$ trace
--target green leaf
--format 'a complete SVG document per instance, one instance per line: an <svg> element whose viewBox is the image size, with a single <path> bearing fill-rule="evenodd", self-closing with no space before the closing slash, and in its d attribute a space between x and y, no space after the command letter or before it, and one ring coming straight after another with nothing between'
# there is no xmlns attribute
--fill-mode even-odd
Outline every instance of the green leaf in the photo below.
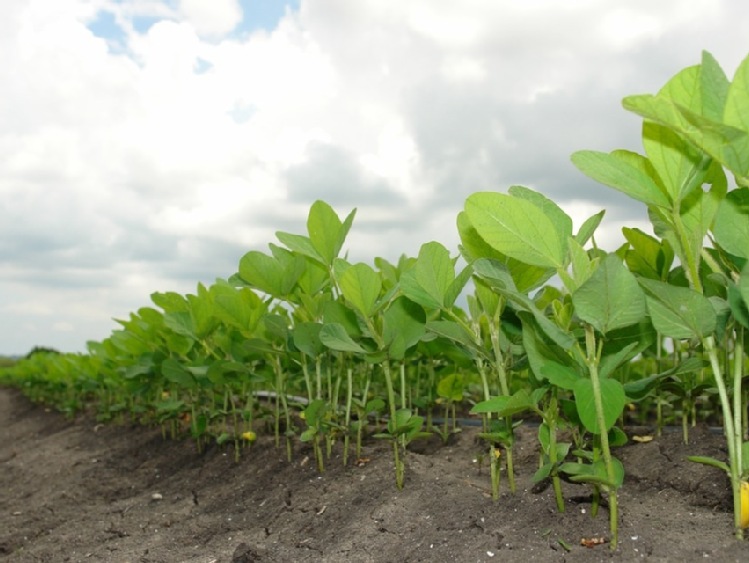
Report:
<svg viewBox="0 0 749 563"><path fill-rule="evenodd" d="M626 269L616 255L610 253L592 275L572 296L572 300L576 314L603 334L616 329L625 327L637 323L646 316L647 310L644 295L633 274Z"/></svg>
<svg viewBox="0 0 749 563"><path fill-rule="evenodd" d="M661 381L667 377L676 376L688 373L693 373L702 369L703 363L701 359L692 357L685 360L678 365L661 373L656 373L647 377L633 381L629 381L624 384L624 391L630 401L640 401L649 395L651 391L656 388Z"/></svg>
<svg viewBox="0 0 749 563"><path fill-rule="evenodd" d="M215 314L227 324L245 332L250 332L254 330L266 308L261 299L249 288L237 289L226 284L216 284L211 287Z"/></svg>
<svg viewBox="0 0 749 563"><path fill-rule="evenodd" d="M164 322L165 326L180 335L195 339L197 338L195 332L192 317L189 312L173 312L164 315Z"/></svg>
<svg viewBox="0 0 749 563"><path fill-rule="evenodd" d="M417 344L425 334L425 327L426 317L423 309L417 304L402 295L392 302L384 313L383 318L383 336L385 343L389 348L389 356L393 359L399 360L403 359L407 350Z"/></svg>
<svg viewBox="0 0 749 563"><path fill-rule="evenodd" d="M465 386L465 381L463 375L459 373L453 373L441 378L437 385L437 393L439 396L452 402L459 402L463 399Z"/></svg>
<svg viewBox="0 0 749 563"><path fill-rule="evenodd" d="M518 291L506 266L494 260L480 259L473 263L474 272L486 281L490 286L503 295L515 305L517 309L531 313L543 332L556 343L563 347L568 348L574 346L575 340L572 336L550 321L544 313L537 308L533 300Z"/></svg>
<svg viewBox="0 0 749 563"><path fill-rule="evenodd" d="M171 358L168 358L162 362L161 369L162 375L169 381L177 384L183 387L188 388L195 386L195 381L193 377L182 364Z"/></svg>
<svg viewBox="0 0 749 563"><path fill-rule="evenodd" d="M626 397L622 384L614 379L600 379L601 400L603 405L603 414L605 427L602 431L608 431L614 424L623 411L626 401ZM593 385L590 379L584 378L578 380L574 386L574 395L578 413L581 421L587 430L595 434L600 434L595 407Z"/></svg>
<svg viewBox="0 0 749 563"><path fill-rule="evenodd" d="M712 231L718 244L729 253L742 258L749 258L749 189L736 189L728 193L723 201L719 205Z"/></svg>
<svg viewBox="0 0 749 563"><path fill-rule="evenodd" d="M601 211L593 215L584 221L574 238L581 247L585 245L593 236L601 222L605 214L605 210L601 210Z"/></svg>
<svg viewBox="0 0 749 563"><path fill-rule="evenodd" d="M214 314L214 305L210 293L203 284L198 284L198 295L186 295L190 308L190 313L195 332L198 339L203 340L216 329L220 321Z"/></svg>
<svg viewBox="0 0 749 563"><path fill-rule="evenodd" d="M655 280L639 279L640 283L647 295L646 299L647 305L653 324L658 332L665 336L678 339L699 338L710 335L716 328L716 315L713 307L708 299L699 293L689 288L679 287Z"/></svg>
<svg viewBox="0 0 749 563"><path fill-rule="evenodd" d="M347 352L351 352L359 354L366 354L365 350L350 337L343 326L337 323L324 324L319 333L320 341L329 348L336 351Z"/></svg>
<svg viewBox="0 0 749 563"><path fill-rule="evenodd" d="M311 244L321 258L324 265L330 266L338 255L344 243L352 224L356 212L355 208L342 223L334 210L324 201L318 200L313 203L308 216L307 227Z"/></svg>
<svg viewBox="0 0 749 563"><path fill-rule="evenodd" d="M599 365L599 377L604 378L610 376L619 366L632 359L642 351L639 346L639 342L633 342L628 345L621 348L615 352L609 355L604 355L601 359Z"/></svg>
<svg viewBox="0 0 749 563"><path fill-rule="evenodd" d="M375 310L375 305L382 289L382 283L379 274L366 264L360 263L351 266L344 271L339 280L340 289L347 301L365 317L368 318L372 316Z"/></svg>
<svg viewBox="0 0 749 563"><path fill-rule="evenodd" d="M185 297L175 292L157 293L159 292L151 294L151 301L167 313L174 312L185 312L189 311L189 306Z"/></svg>
<svg viewBox="0 0 749 563"><path fill-rule="evenodd" d="M573 227L572 219L553 201L540 193L523 186L513 185L508 190L509 195L519 199L523 199L532 203L539 209L550 219L556 230L561 241L564 241L571 235Z"/></svg>
<svg viewBox="0 0 749 563"><path fill-rule="evenodd" d="M324 263L322 258L313 246L309 238L305 236L278 231L277 230L276 236L280 242L286 246L290 250L310 258L320 263Z"/></svg>
<svg viewBox="0 0 749 563"><path fill-rule="evenodd" d="M634 273L647 278L662 280L666 278L674 259L674 253L668 241L660 241L636 228L623 227L622 231L625 238L633 248L627 251L625 258L628 268Z"/></svg>
<svg viewBox="0 0 749 563"><path fill-rule="evenodd" d="M477 192L466 199L465 210L472 224L480 236L492 247L501 253L529 265L551 268L563 268L566 251L565 247L567 238L562 239L554 223L540 208L528 200L492 192ZM571 236L571 231L565 235Z"/></svg>
<svg viewBox="0 0 749 563"><path fill-rule="evenodd" d="M499 252L487 244L471 223L465 211L458 213L457 224L461 240L461 253L470 264L479 259L493 259L506 265L518 290L522 292L526 292L538 286L552 277L555 272L554 268L539 267L530 265L511 258Z"/></svg>
<svg viewBox="0 0 749 563"><path fill-rule="evenodd" d="M749 56L746 56L740 64L728 89L723 115L723 122L728 125L741 129L745 131L749 131Z"/></svg>
<svg viewBox="0 0 749 563"><path fill-rule="evenodd" d="M574 390L577 383L583 376L571 368L554 361L548 360L543 363L540 370L542 375L554 386L563 389L570 390Z"/></svg>
<svg viewBox="0 0 749 563"><path fill-rule="evenodd" d="M703 456L687 456L687 460L698 463L714 467L720 469L724 471L730 476L730 469L728 465L724 462L711 457Z"/></svg>
<svg viewBox="0 0 749 563"><path fill-rule="evenodd" d="M320 338L320 333L323 327L321 323L303 322L295 325L292 331L293 342L297 349L309 356L316 357L320 355L324 352L325 348Z"/></svg>
<svg viewBox="0 0 749 563"><path fill-rule="evenodd" d="M456 343L471 351L475 354L483 355L488 357L488 352L476 343L474 335L467 330L461 325L453 321L430 321L426 323L426 330Z"/></svg>
<svg viewBox="0 0 749 563"><path fill-rule="evenodd" d="M239 270L240 277L251 286L256 288L273 297L282 297L288 294L301 273L296 273L298 266L290 262L285 265L274 256L270 256L258 251L250 251L240 259Z"/></svg>
<svg viewBox="0 0 749 563"><path fill-rule="evenodd" d="M455 278L454 265L447 249L438 242L430 242L422 245L415 265L401 275L400 281L401 289L408 298L428 309L438 309L452 305L446 303L446 296Z"/></svg>
<svg viewBox="0 0 749 563"><path fill-rule="evenodd" d="M653 177L654 172L644 158L628 151L615 151L609 154L595 151L578 151L572 155L572 163L585 174L595 180L648 205L667 208L671 206L669 201L662 188Z"/></svg>
<svg viewBox="0 0 749 563"><path fill-rule="evenodd" d="M494 413L499 417L508 417L532 409L535 405L532 401L530 395L526 389L522 389L510 396L501 396L492 398L478 403L471 409L471 413L477 414L482 413Z"/></svg>
<svg viewBox="0 0 749 563"><path fill-rule="evenodd" d="M331 324L336 323L342 325L345 329L347 334L353 338L358 338L363 334L355 312L344 304L337 301L329 301L323 304L323 320L325 324Z"/></svg>
<svg viewBox="0 0 749 563"><path fill-rule="evenodd" d="M689 193L702 185L711 161L709 157L667 126L647 121L643 124L643 145L651 164L656 171L672 202L679 202Z"/></svg>

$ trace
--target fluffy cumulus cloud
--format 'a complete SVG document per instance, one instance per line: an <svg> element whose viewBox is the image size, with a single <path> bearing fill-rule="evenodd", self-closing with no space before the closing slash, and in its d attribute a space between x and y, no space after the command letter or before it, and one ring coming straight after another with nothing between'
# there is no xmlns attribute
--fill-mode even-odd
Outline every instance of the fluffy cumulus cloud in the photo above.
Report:
<svg viewBox="0 0 749 563"><path fill-rule="evenodd" d="M711 51L731 75L749 46L738 22L749 20L749 4L722 0L607 1L412 0L404 3L373 0L278 0L5 0L0 7L0 92L0 197L0 313L3 317L0 353L23 353L36 344L83 351L86 340L103 338L116 326L109 320L148 304L151 291L194 291L196 282L232 275L244 251L265 248L276 230L303 232L308 206L317 199L327 199L342 215L359 208L347 248L351 259L369 261L377 254L395 261L401 253L415 254L422 243L437 239L456 252L455 218L469 193L521 184L536 188L564 206L577 222L604 207L609 211L599 239L607 248L618 245L621 225L646 226L643 208L585 179L570 165L569 154L578 149L638 148L639 120L620 109L620 99L627 94L656 91L677 69L698 62L702 48Z"/></svg>

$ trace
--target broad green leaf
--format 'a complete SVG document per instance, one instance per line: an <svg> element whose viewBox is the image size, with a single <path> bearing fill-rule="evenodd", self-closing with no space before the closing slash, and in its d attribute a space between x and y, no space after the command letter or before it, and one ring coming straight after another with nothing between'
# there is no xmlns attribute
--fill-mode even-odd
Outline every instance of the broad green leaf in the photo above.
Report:
<svg viewBox="0 0 749 563"><path fill-rule="evenodd" d="M573 228L572 219L553 201L540 193L523 186L513 185L508 190L509 195L519 199L523 199L532 203L543 212L543 214L549 218L556 229L560 240L564 241L571 235Z"/></svg>
<svg viewBox="0 0 749 563"><path fill-rule="evenodd" d="M422 307L402 295L391 303L383 315L383 335L385 342L389 347L389 356L393 359L399 360L403 359L407 350L416 345L425 333L426 316Z"/></svg>
<svg viewBox="0 0 749 563"><path fill-rule="evenodd" d="M615 151L609 154L595 151L578 151L572 155L572 163L585 174L595 180L648 205L669 208L670 203L662 188L653 177L654 172L643 157L627 151Z"/></svg>
<svg viewBox="0 0 749 563"><path fill-rule="evenodd" d="M325 290L330 285L330 274L327 268L320 263L307 258L305 267L297 281L297 286L302 292L308 296L316 296Z"/></svg>
<svg viewBox="0 0 749 563"><path fill-rule="evenodd" d="M299 279L302 275L309 261L305 256L299 253L290 251L282 247L271 243L269 247L273 256L281 266L281 271L280 296L286 296L292 293Z"/></svg>
<svg viewBox="0 0 749 563"><path fill-rule="evenodd" d="M673 263L674 253L668 241L660 241L638 229L625 227L622 230L625 238L633 248L626 252L625 260L630 271L638 275L652 279L665 279Z"/></svg>
<svg viewBox="0 0 749 563"><path fill-rule="evenodd" d="M343 326L337 323L324 324L319 333L319 337L322 343L329 348L336 351L347 352L351 352L359 354L366 354L365 350L350 337Z"/></svg>
<svg viewBox="0 0 749 563"><path fill-rule="evenodd" d="M554 268L532 266L511 258L499 252L487 244L481 237L471 223L465 211L458 213L457 224L461 240L461 254L470 264L479 259L494 259L506 265L515 284L520 292L526 292L540 285L552 277L555 272Z"/></svg>
<svg viewBox="0 0 749 563"><path fill-rule="evenodd" d="M165 314L164 319L165 326L180 335L195 339L196 338L195 329L192 318L189 312L174 312Z"/></svg>
<svg viewBox="0 0 749 563"><path fill-rule="evenodd" d="M680 208L681 221L685 229L691 255L695 262L699 261L701 252L704 245L704 239L713 224L721 203L726 198L727 183L723 170L718 164L714 163L704 181L712 185L709 190L700 189L693 191L683 201Z"/></svg>
<svg viewBox="0 0 749 563"><path fill-rule="evenodd" d="M647 306L654 326L658 332L665 336L678 339L695 338L701 338L714 332L716 325L716 315L713 307L708 299L699 293L689 288L679 287L655 280L642 279L638 280L646 293Z"/></svg>
<svg viewBox="0 0 749 563"><path fill-rule="evenodd" d="M740 64L728 89L723 116L723 122L727 124L749 132L749 55Z"/></svg>
<svg viewBox="0 0 749 563"><path fill-rule="evenodd" d="M194 386L195 382L194 378L184 366L175 360L170 358L168 358L162 362L161 369L162 375L169 381L177 384L183 387L188 388Z"/></svg>
<svg viewBox="0 0 749 563"><path fill-rule="evenodd" d="M258 251L250 251L240 259L239 268L239 274L245 282L269 295L276 297L280 297L284 295L283 290L283 269L280 263L273 257Z"/></svg>
<svg viewBox="0 0 749 563"><path fill-rule="evenodd" d="M366 264L362 263L358 263L346 269L339 280L339 286L346 300L365 317L371 317L375 310L375 305L382 289L382 283L379 274Z"/></svg>
<svg viewBox="0 0 749 563"><path fill-rule="evenodd" d="M337 301L328 301L323 306L323 320L325 324L337 323L344 327L348 335L353 338L357 338L362 335L362 331L360 327L358 319L354 311L342 303Z"/></svg>
<svg viewBox="0 0 749 563"><path fill-rule="evenodd" d="M285 346L287 341L289 330L289 324L287 318L278 314L266 314L262 319L266 332L265 336L271 340L276 340L275 344L280 344Z"/></svg>
<svg viewBox="0 0 749 563"><path fill-rule="evenodd" d="M711 161L709 157L667 126L647 121L643 124L643 145L650 162L655 169L672 202L679 202L689 193L702 185Z"/></svg>
<svg viewBox="0 0 749 563"><path fill-rule="evenodd" d="M742 292L736 284L729 282L727 289L727 302L734 319L745 328L749 328L749 309L742 295ZM747 285L745 281L742 285ZM740 279L740 285L742 282Z"/></svg>
<svg viewBox="0 0 749 563"><path fill-rule="evenodd" d="M189 311L189 306L185 297L175 292L170 292L160 293L159 292L151 294L151 300L166 313L175 312L185 312Z"/></svg>
<svg viewBox="0 0 749 563"><path fill-rule="evenodd" d="M717 243L726 251L741 258L749 258L749 189L735 189L728 193L724 200L720 203L712 230Z"/></svg>
<svg viewBox="0 0 749 563"><path fill-rule="evenodd" d="M739 177L740 181L746 181L749 175L749 132L739 128L721 123L702 116L661 96L643 95L625 98L624 103L625 108L653 121L669 126L689 140L694 145L710 155Z"/></svg>
<svg viewBox="0 0 749 563"><path fill-rule="evenodd" d="M531 397L526 389L521 389L512 395L496 397L478 403L471 409L471 413L477 414L482 413L495 413L499 417L508 417L531 409L536 406L532 401Z"/></svg>
<svg viewBox="0 0 749 563"><path fill-rule="evenodd" d="M616 329L625 327L637 323L646 316L647 310L644 295L633 274L626 269L616 255L610 254L603 261L598 268L592 275L572 296L572 300L576 314L603 334Z"/></svg>
<svg viewBox="0 0 749 563"><path fill-rule="evenodd" d="M568 244L572 269L572 278L564 284L569 291L574 291L587 281L596 269L598 261L591 260L588 254L576 240L571 238Z"/></svg>
<svg viewBox="0 0 749 563"><path fill-rule="evenodd" d="M319 200L313 203L308 216L307 227L311 244L326 266L330 266L338 255L353 222L356 210L353 210L342 223L337 214L326 202Z"/></svg>
<svg viewBox="0 0 749 563"><path fill-rule="evenodd" d="M203 284L198 284L198 295L186 295L190 307L190 311L196 336L201 340L205 339L218 325L220 321L214 314L214 305L210 294Z"/></svg>
<svg viewBox="0 0 749 563"><path fill-rule="evenodd" d="M626 398L622 384L614 379L600 379L601 400L603 407L603 415L605 428L601 430L598 425L594 400L593 384L590 379L582 378L576 382L573 390L578 414L581 421L587 430L595 434L599 434L603 431L607 431L612 427L623 411L626 402Z"/></svg>
<svg viewBox="0 0 749 563"><path fill-rule="evenodd" d="M639 349L638 342L633 342L626 346L609 355L602 356L599 365L599 377L603 378L608 377L620 366L633 358L642 351Z"/></svg>
<svg viewBox="0 0 749 563"><path fill-rule="evenodd" d="M441 378L437 385L437 393L439 396L452 402L458 402L463 399L465 387L465 381L463 375L459 373L453 373Z"/></svg>
<svg viewBox="0 0 749 563"><path fill-rule="evenodd" d="M410 269L403 273L400 279L401 290L410 299L428 309L439 309L452 304L445 304L445 298L455 277L453 260L450 258L448 250L441 244L437 242L430 242L423 245L420 249L416 264Z"/></svg>
<svg viewBox="0 0 749 563"><path fill-rule="evenodd" d="M488 357L489 352L485 350L480 346L476 344L475 336L464 328L463 326L453 321L430 321L426 323L426 330L446 339L450 340L462 346L473 353Z"/></svg>
<svg viewBox="0 0 749 563"><path fill-rule="evenodd" d="M460 295L468 282L472 278L473 270L470 265L464 268L457 274L445 293L444 302L445 309L446 308L452 307L457 299Z"/></svg>
<svg viewBox="0 0 749 563"><path fill-rule="evenodd" d="M320 355L324 352L325 348L320 338L320 333L323 327L321 323L304 322L296 324L292 331L293 342L297 349L309 356L316 357Z"/></svg>
<svg viewBox="0 0 749 563"><path fill-rule="evenodd" d="M601 222L605 214L605 210L601 210L601 211L593 215L584 221L574 238L579 245L583 247L593 236Z"/></svg>
<svg viewBox="0 0 749 563"><path fill-rule="evenodd" d="M549 360L542 363L540 370L542 375L553 385L559 388L569 390L574 390L577 383L582 377L581 375L571 368L554 361Z"/></svg>
<svg viewBox="0 0 749 563"><path fill-rule="evenodd" d="M716 121L724 119L724 114L730 83L721 67L713 56L708 51L703 51L700 70L701 92L701 114L710 119ZM740 67L734 79L734 83L739 75ZM733 125L729 118L726 122Z"/></svg>
<svg viewBox="0 0 749 563"><path fill-rule="evenodd" d="M308 257L320 263L324 263L323 259L313 246L309 238L305 236L278 231L276 233L276 238L290 250Z"/></svg>
<svg viewBox="0 0 749 563"><path fill-rule="evenodd" d="M576 341L573 337L549 320L545 314L537 308L533 300L518 291L506 266L493 260L481 259L473 263L474 272L486 281L490 286L503 295L519 309L531 313L544 333L556 343L563 347L572 347Z"/></svg>
<svg viewBox="0 0 749 563"><path fill-rule="evenodd" d="M529 265L550 268L563 268L566 251L565 247L567 238L562 239L555 224L533 202L504 194L489 192L477 192L466 199L465 210L471 223L481 237L492 247L501 253Z"/></svg>
<svg viewBox="0 0 749 563"><path fill-rule="evenodd" d="M673 368L658 374L654 374L644 378L628 382L624 384L625 393L628 399L632 401L640 401L650 394L664 378L687 373L691 373L699 371L703 366L703 360L692 356Z"/></svg>
<svg viewBox="0 0 749 563"><path fill-rule="evenodd" d="M260 318L266 309L265 305L255 293L249 288L237 289L226 284L216 284L211 287L215 314L226 323L244 332L250 332L254 330Z"/></svg>
<svg viewBox="0 0 749 563"><path fill-rule="evenodd" d="M745 306L749 308L749 262L747 262L741 271L739 279L737 284L737 288L740 294L743 299Z"/></svg>

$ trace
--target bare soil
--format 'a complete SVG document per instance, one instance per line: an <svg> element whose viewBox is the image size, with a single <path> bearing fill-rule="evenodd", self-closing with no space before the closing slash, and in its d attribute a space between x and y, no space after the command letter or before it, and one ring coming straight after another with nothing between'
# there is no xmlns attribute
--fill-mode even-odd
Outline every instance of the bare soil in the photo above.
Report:
<svg viewBox="0 0 749 563"><path fill-rule="evenodd" d="M192 440L163 440L159 429L136 426L99 425L88 415L71 420L30 402L15 390L0 389L0 560L11 562L126 562L255 563L319 561L332 562L478 562L705 561L749 561L749 544L733 539L730 493L726 477L718 470L685 461L687 455L725 456L722 437L704 428L693 429L691 445L683 446L679 432L668 433L648 443L631 442L616 452L628 470L620 496L620 546L612 553L607 543L591 548L581 546L581 539L608 538L608 514L605 507L592 519L590 489L565 482L566 513L557 514L551 488L535 493L530 479L537 465L535 430L521 427L516 450L517 494L505 491L497 503L490 499L488 471L476 461L483 448L469 428L444 447L438 439L421 444L408 454L407 484L400 492L395 486L389 445L371 439L366 445L366 462L343 467L339 443L323 474L318 474L308 446L297 444L291 464L269 437L262 437L235 462L232 449L215 446L198 455ZM648 428L632 429L632 433L645 434Z"/></svg>

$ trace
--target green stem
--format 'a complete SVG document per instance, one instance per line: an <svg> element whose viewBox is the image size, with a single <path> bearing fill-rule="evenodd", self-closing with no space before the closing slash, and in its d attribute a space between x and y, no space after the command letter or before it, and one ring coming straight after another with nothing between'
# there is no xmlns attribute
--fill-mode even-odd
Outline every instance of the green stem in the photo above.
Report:
<svg viewBox="0 0 749 563"><path fill-rule="evenodd" d="M394 426L397 419L396 398L390 368L389 361L385 360L382 364L386 382L390 419ZM393 446L393 452L396 475L396 485L398 489L402 489L404 482L404 475L405 469L402 461L400 459L398 441L394 436L392 440Z"/></svg>
<svg viewBox="0 0 749 563"><path fill-rule="evenodd" d="M724 431L727 442L731 485L732 485L734 513L735 536L739 539L743 538L743 531L740 525L741 510L739 462L736 455L740 453L740 439L738 451L737 449L734 419L719 361L712 336L703 338L703 347L708 356L716 383L724 417Z"/></svg>
<svg viewBox="0 0 749 563"><path fill-rule="evenodd" d="M604 410L602 401L600 381L598 371L598 363L599 359L594 330L591 325L585 325L586 345L586 357L593 390L594 403L602 453L606 469L607 479L611 482L612 486L608 488L609 508L611 540L610 545L611 550L616 550L618 541L618 521L617 490L613 485L616 481L608 439L608 434L604 416Z"/></svg>
<svg viewBox="0 0 749 563"><path fill-rule="evenodd" d="M344 425L345 427L344 443L343 464L346 467L348 458L350 438L350 431L351 409L353 398L353 371L351 367L347 367L347 387L346 404Z"/></svg>
<svg viewBox="0 0 749 563"><path fill-rule="evenodd" d="M499 338L499 311L495 316L494 322L490 323L490 335L494 356L494 364L498 375L501 391L504 396L510 396L509 384L505 363L504 356L501 349ZM511 492L516 492L516 488L514 476L514 469L512 445L513 437L509 444L505 446L506 458L506 464L508 476L508 483ZM505 418L505 422L511 435L514 435L512 417L509 416Z"/></svg>

